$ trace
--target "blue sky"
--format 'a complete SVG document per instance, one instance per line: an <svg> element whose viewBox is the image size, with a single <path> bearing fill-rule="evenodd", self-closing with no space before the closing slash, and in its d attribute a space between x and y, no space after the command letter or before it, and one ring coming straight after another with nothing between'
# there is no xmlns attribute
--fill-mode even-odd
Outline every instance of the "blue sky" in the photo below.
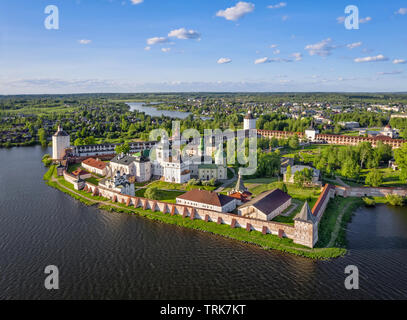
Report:
<svg viewBox="0 0 407 320"><path fill-rule="evenodd" d="M132 0L141 3L133 4L131 0L1 0L0 8L0 94L35 93L128 92L189 91L271 91L407 91L407 1L387 1L365 0L356 1L252 0L242 1L220 0L143 0ZM352 4L358 6L361 22L358 30L347 30L339 17L345 17L345 7ZM48 15L43 12L51 4L59 8L59 30L47 30L43 22Z"/></svg>

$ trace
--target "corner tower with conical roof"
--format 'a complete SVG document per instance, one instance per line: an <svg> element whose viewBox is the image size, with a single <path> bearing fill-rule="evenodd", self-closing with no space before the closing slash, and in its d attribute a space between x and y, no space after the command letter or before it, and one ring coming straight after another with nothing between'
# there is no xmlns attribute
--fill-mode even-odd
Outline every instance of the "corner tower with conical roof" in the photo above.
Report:
<svg viewBox="0 0 407 320"><path fill-rule="evenodd" d="M318 220L316 216L312 212L309 206L307 200L303 206L300 212L295 216L294 221L294 226L295 232L294 239L294 243L300 244L312 248L314 247L318 240Z"/></svg>
<svg viewBox="0 0 407 320"><path fill-rule="evenodd" d="M70 146L70 137L68 133L66 133L60 125L58 125L58 129L56 133L53 135L52 140L52 156L53 160L62 160L65 154L65 149L69 148Z"/></svg>

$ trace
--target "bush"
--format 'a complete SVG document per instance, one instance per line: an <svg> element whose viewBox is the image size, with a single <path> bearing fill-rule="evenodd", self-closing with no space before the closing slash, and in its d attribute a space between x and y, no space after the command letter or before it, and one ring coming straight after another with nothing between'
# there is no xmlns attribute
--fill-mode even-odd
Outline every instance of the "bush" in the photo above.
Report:
<svg viewBox="0 0 407 320"><path fill-rule="evenodd" d="M387 197L386 198L388 203L393 206L402 206L404 205L404 201L403 197L395 194L389 194L385 196Z"/></svg>
<svg viewBox="0 0 407 320"><path fill-rule="evenodd" d="M366 207L374 207L376 204L375 200L367 197L365 197L361 199L363 200Z"/></svg>
<svg viewBox="0 0 407 320"><path fill-rule="evenodd" d="M200 184L202 182L198 179L190 179L187 184L189 186L195 186Z"/></svg>
<svg viewBox="0 0 407 320"><path fill-rule="evenodd" d="M145 191L144 196L145 198L155 200L159 200L159 191L157 187L150 187Z"/></svg>

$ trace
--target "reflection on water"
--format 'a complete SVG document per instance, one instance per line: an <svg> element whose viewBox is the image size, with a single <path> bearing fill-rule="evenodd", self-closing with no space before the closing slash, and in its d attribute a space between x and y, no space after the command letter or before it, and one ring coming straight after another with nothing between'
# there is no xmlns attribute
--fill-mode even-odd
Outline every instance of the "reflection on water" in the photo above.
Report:
<svg viewBox="0 0 407 320"><path fill-rule="evenodd" d="M99 299L103 298L148 299L324 299L407 298L407 276L404 269L407 264L407 209L380 206L372 209L359 209L348 227L349 253L346 257L329 261L315 261L275 251L266 251L254 246L210 234L156 222L140 217L102 211L94 207L87 207L63 193L47 186L41 179L45 171L40 161L45 150L38 147L0 149L0 182L0 299L35 298ZM56 264L60 271L60 291L49 292L43 288L45 265ZM360 273L360 290L348 291L344 288L345 267L351 264L358 266Z"/></svg>
<svg viewBox="0 0 407 320"><path fill-rule="evenodd" d="M128 103L126 104L130 106L130 111L134 111L136 110L140 112L144 112L144 113L153 117L159 117L163 116L176 119L185 119L192 113L190 112L177 111L167 110L160 110L154 107L146 106L146 103L142 102L138 102L140 103ZM209 117L201 117L202 120L207 120L212 119ZM149 105L159 104L159 102L150 102Z"/></svg>

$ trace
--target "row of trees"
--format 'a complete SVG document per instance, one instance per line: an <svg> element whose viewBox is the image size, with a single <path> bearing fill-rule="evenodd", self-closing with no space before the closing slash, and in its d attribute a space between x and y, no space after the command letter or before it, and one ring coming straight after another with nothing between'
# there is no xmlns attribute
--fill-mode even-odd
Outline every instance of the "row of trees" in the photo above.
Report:
<svg viewBox="0 0 407 320"><path fill-rule="evenodd" d="M347 147L330 146L321 150L314 158L313 165L327 176L332 176L337 172L342 176L351 179L358 179L362 169L370 169L379 167L380 163L386 162L392 158L392 149L390 146L379 141L376 148L373 148L370 143L366 142L361 143L357 146L345 146Z"/></svg>

